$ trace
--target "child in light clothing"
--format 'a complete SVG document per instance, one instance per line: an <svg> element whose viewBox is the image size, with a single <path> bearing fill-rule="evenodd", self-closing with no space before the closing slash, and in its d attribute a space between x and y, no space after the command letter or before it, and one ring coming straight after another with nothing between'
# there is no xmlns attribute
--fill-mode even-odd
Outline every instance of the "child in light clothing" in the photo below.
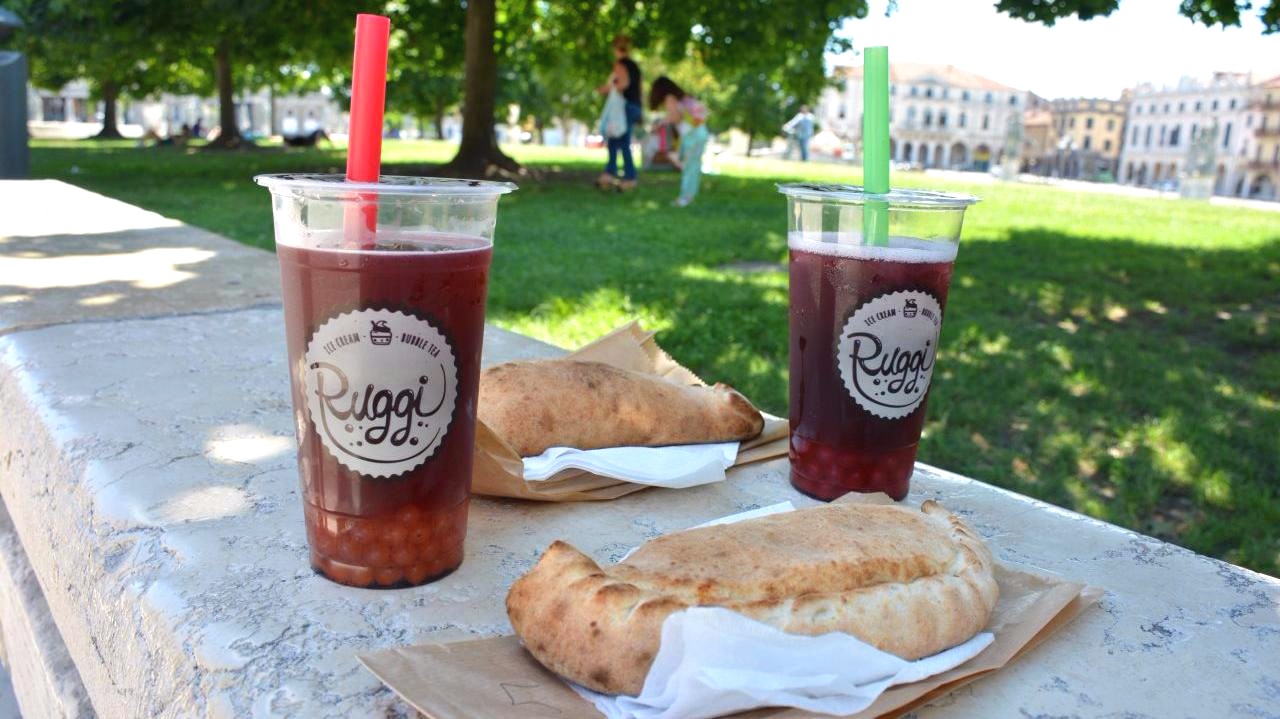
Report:
<svg viewBox="0 0 1280 719"><path fill-rule="evenodd" d="M702 158L710 134L706 127L707 109L700 101L684 92L676 83L666 76L660 76L651 86L649 96L649 108L655 111L661 107L665 109L668 120L673 123L679 123L680 137L677 155L673 159L673 164L682 171L680 193L674 204L682 208L691 203L698 192L702 170Z"/></svg>

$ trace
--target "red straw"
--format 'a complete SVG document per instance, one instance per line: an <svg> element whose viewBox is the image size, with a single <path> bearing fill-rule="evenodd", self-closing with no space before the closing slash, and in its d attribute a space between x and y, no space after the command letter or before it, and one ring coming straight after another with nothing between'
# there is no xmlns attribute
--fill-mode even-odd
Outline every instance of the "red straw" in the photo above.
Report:
<svg viewBox="0 0 1280 719"><path fill-rule="evenodd" d="M353 66L347 166L346 179L354 182L377 182L380 175L381 148L387 69L387 56L390 26L389 18L380 15L358 14L356 23ZM357 229L354 234L360 247L371 247L373 234L377 225L377 211L376 196L361 195L361 211L363 222L354 223ZM352 238L353 222L347 225L348 238Z"/></svg>

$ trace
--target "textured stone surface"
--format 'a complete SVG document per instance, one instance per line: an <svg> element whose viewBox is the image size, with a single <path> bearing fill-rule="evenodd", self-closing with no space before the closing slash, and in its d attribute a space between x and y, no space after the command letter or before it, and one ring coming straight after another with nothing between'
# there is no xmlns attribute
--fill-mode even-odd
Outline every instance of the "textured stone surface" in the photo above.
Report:
<svg viewBox="0 0 1280 719"><path fill-rule="evenodd" d="M474 504L465 565L450 578L423 588L389 591L340 588L312 574L307 566L294 460L279 310L250 310L197 316L59 326L0 337L0 407L11 421L0 436L0 489L94 704L101 715L400 714L407 710L354 662L354 654L370 648L509 632L501 602L505 589L554 538L567 538L602 561L616 560L628 548L650 537L728 513L785 499L805 501L788 488L785 460L734 471L727 483L681 491L654 490L607 503L552 505L478 499ZM1001 556L1108 588L1101 605L1003 673L946 697L920 715L1055 714L1155 716L1269 715L1280 700L1280 582L958 476L921 467L913 498L936 497L966 516ZM490 336L487 361L546 353L546 347L505 334Z"/></svg>
<svg viewBox="0 0 1280 719"><path fill-rule="evenodd" d="M278 275L275 260L270 254L57 180L35 181L0 181L0 334L20 328L91 319L151 316L239 308L278 301Z"/></svg>
<svg viewBox="0 0 1280 719"><path fill-rule="evenodd" d="M18 540L7 512L0 501L0 633L4 638L4 654L9 676L0 685L0 719L17 718L19 705L26 717L91 717L93 712L79 675L55 625L33 571Z"/></svg>

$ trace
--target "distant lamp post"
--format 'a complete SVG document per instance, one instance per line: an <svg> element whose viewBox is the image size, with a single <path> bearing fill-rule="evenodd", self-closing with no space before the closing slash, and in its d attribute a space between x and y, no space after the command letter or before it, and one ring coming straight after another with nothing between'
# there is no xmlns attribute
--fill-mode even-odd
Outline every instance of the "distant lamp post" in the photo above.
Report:
<svg viewBox="0 0 1280 719"><path fill-rule="evenodd" d="M25 57L20 52L0 50L0 178L22 178L27 177L29 166L27 127L27 65ZM10 11L0 7L0 44L6 43L22 26L21 20Z"/></svg>

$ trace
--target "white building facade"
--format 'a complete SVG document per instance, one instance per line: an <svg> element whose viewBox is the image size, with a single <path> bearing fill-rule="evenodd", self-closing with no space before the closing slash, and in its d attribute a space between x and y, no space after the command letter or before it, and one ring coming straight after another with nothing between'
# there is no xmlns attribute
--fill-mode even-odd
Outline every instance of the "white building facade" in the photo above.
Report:
<svg viewBox="0 0 1280 719"><path fill-rule="evenodd" d="M1022 114L1027 103L1028 93L954 66L895 61L891 65L890 94L891 156L896 161L923 167L985 170L1006 160L1006 154L1016 154L1020 143ZM836 71L841 83L825 90L818 104L818 118L820 126L855 145L860 157L863 95L862 66L841 66Z"/></svg>
<svg viewBox="0 0 1280 719"><path fill-rule="evenodd" d="M1183 183L1189 174L1211 174L1213 194L1248 197L1247 177L1249 161L1254 151L1254 125L1261 121L1261 113L1250 105L1258 91L1257 78L1246 72L1217 72L1208 78L1185 77L1175 84L1159 86L1147 82L1134 88L1126 122L1126 133L1119 165L1118 179L1127 184L1143 186L1168 186ZM1212 152L1207 155L1202 150L1212 147Z"/></svg>
<svg viewBox="0 0 1280 719"><path fill-rule="evenodd" d="M236 95L236 114L240 131L250 136L299 135L322 129L330 133L346 133L347 116L329 95L319 92L296 95L274 95L269 89ZM217 126L219 121L217 99L190 95L163 94L153 98L120 101L119 121L126 136L140 136L149 129L167 137L198 125L206 132ZM100 129L102 118L102 102L91 99L87 82L78 79L55 92L28 86L28 118L33 135L68 136L94 134Z"/></svg>

